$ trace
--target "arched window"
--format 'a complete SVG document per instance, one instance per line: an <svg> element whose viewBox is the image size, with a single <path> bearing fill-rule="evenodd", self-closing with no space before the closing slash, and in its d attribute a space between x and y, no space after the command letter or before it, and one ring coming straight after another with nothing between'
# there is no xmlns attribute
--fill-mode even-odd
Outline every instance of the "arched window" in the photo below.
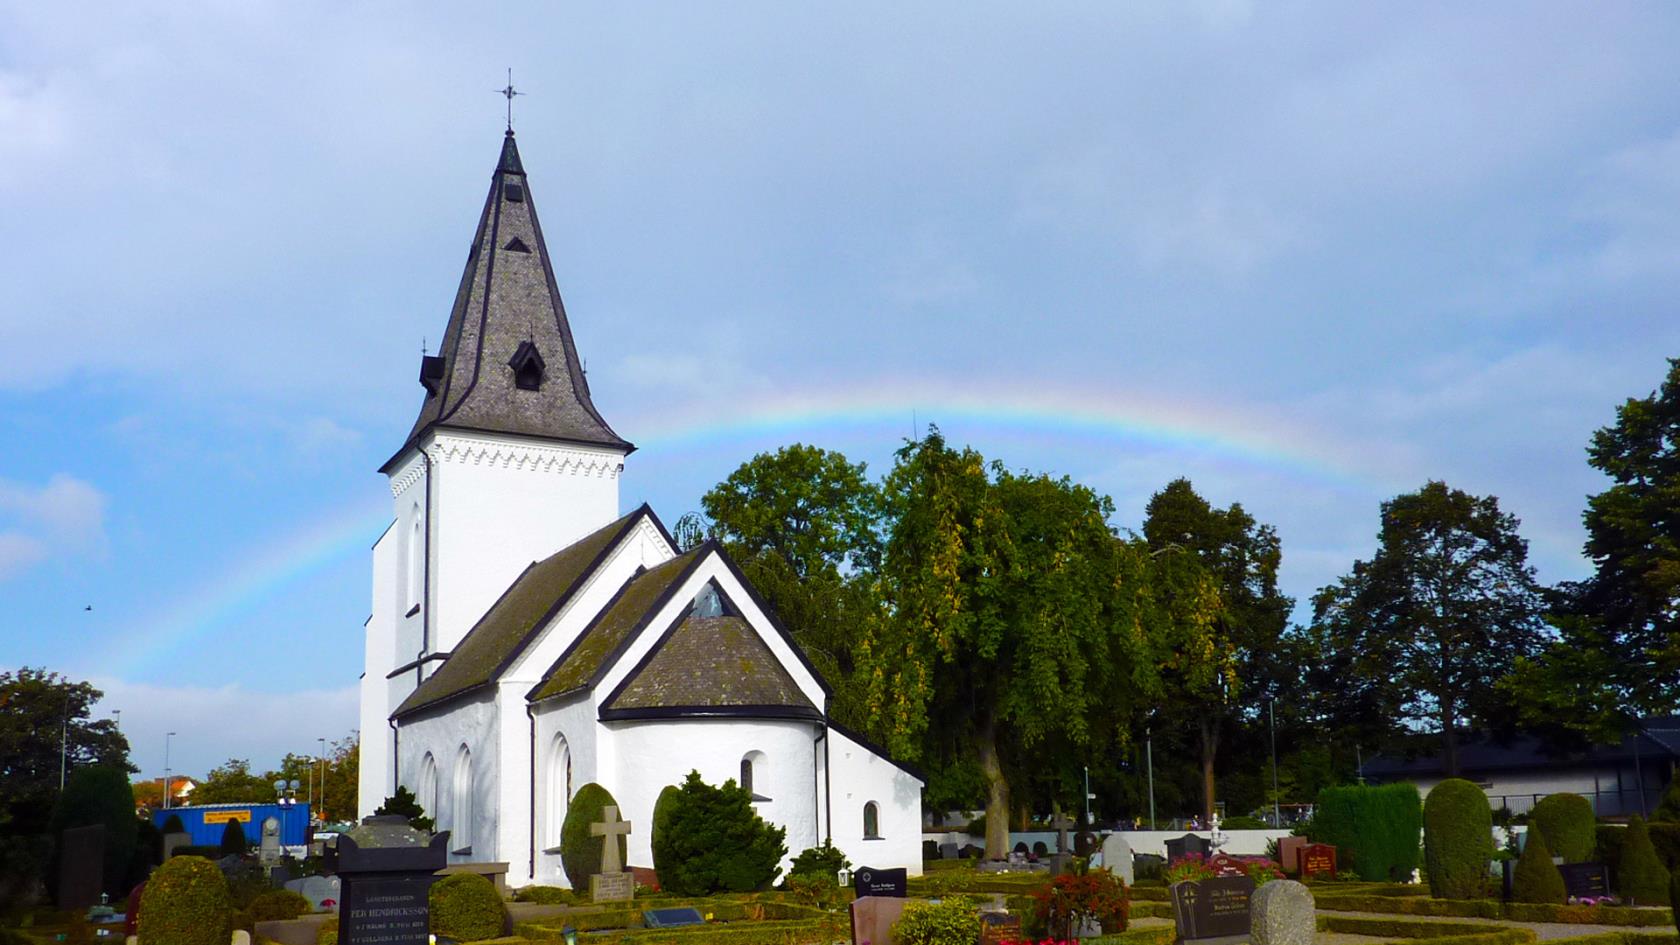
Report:
<svg viewBox="0 0 1680 945"><path fill-rule="evenodd" d="M423 525L417 502L411 510L412 522L408 550L409 568L406 591L410 614L414 613L420 605L423 592L425 550L424 546Z"/></svg>
<svg viewBox="0 0 1680 945"><path fill-rule="evenodd" d="M753 791L753 763L751 757L745 757L741 760L740 767L740 786L750 793Z"/></svg>
<svg viewBox="0 0 1680 945"><path fill-rule="evenodd" d="M881 839L879 828L879 810L876 802L870 801L865 804L863 810L863 825L864 839Z"/></svg>
<svg viewBox="0 0 1680 945"><path fill-rule="evenodd" d="M755 802L769 801L770 798L760 793L760 789L766 789L772 786L766 757L763 752L755 750L745 754L740 763L740 786L750 794Z"/></svg>
<svg viewBox="0 0 1680 945"><path fill-rule="evenodd" d="M549 758L547 837L547 847L558 848L561 844L561 831L572 794L572 764L568 743L563 734L557 733L553 741Z"/></svg>
<svg viewBox="0 0 1680 945"><path fill-rule="evenodd" d="M451 805L452 811L452 834L450 842L451 852L459 854L471 854L473 845L473 825L474 815L473 792L473 775L471 767L471 752L464 743L458 751L453 778Z"/></svg>
<svg viewBox="0 0 1680 945"><path fill-rule="evenodd" d="M438 778L436 761L431 753L427 751L422 760L417 801L423 809L425 816L432 818L435 824L439 823L441 815L438 805Z"/></svg>

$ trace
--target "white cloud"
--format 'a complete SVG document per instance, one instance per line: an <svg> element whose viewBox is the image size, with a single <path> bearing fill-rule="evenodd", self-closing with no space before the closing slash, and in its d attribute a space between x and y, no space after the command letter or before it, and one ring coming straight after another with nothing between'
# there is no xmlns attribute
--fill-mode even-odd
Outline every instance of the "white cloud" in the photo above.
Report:
<svg viewBox="0 0 1680 945"><path fill-rule="evenodd" d="M81 553L101 553L106 549L105 516L107 497L90 483L60 472L40 488L0 479L0 519L9 519L0 535L0 579L17 575L31 566L56 554Z"/></svg>

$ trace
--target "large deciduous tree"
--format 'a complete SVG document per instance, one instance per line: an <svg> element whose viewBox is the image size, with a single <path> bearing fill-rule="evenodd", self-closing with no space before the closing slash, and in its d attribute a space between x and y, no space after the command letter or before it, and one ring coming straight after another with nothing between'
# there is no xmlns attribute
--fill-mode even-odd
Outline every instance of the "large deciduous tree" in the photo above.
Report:
<svg viewBox="0 0 1680 945"><path fill-rule="evenodd" d="M1030 754L1052 744L1080 747L1123 736L1125 728L1100 721L1119 716L1105 704L1137 691L1130 679L1143 646L1140 615L1128 609L1136 598L1119 580L1126 547L1108 529L1109 500L1065 479L1011 473L996 465L989 469L978 452L949 448L937 429L900 450L884 489L891 525L878 580L884 606L859 643L858 661L871 728L896 756L915 759L956 751L973 760L985 784L987 857L1006 855L1012 774L1027 769Z"/></svg>
<svg viewBox="0 0 1680 945"><path fill-rule="evenodd" d="M60 788L61 772L99 764L131 773L127 741L111 719L91 720L91 709L104 695L87 682L74 682L47 670L25 667L0 673L0 812L11 820L7 833L28 834L44 831Z"/></svg>
<svg viewBox="0 0 1680 945"><path fill-rule="evenodd" d="M1212 818L1215 799L1215 764L1224 728L1247 708L1251 713L1263 698L1274 697L1287 680L1286 664L1278 657L1293 601L1279 591L1276 579L1282 550L1274 528L1256 522L1238 503L1218 510L1197 493L1188 479L1179 478L1154 495L1147 506L1143 535L1157 562L1155 584L1162 609L1160 658L1169 693L1169 714L1191 720L1199 742L1203 817Z"/></svg>
<svg viewBox="0 0 1680 945"><path fill-rule="evenodd" d="M1495 497L1475 497L1434 480L1416 492L1402 495L1382 504L1379 550L1370 561L1356 561L1350 574L1314 595L1314 620L1332 660L1347 668L1353 684L1365 689L1394 727L1419 726L1440 730L1447 775L1457 776L1460 725L1487 726L1501 707L1494 684L1511 671L1518 658L1533 654L1544 641L1541 597L1515 517L1500 510Z"/></svg>
<svg viewBox="0 0 1680 945"><path fill-rule="evenodd" d="M230 803L272 803L276 798L272 777L254 773L250 769L249 761L245 759L230 759L223 764L213 769L194 787L191 797L192 804Z"/></svg>

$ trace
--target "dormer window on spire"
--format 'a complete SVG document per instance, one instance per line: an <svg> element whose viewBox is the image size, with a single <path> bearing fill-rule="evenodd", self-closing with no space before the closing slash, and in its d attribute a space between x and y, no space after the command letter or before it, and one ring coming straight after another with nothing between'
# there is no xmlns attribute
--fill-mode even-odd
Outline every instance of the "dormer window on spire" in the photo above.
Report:
<svg viewBox="0 0 1680 945"><path fill-rule="evenodd" d="M515 385L518 389L535 391L541 389L545 368L545 364L535 345L530 340L522 342L508 363L514 374Z"/></svg>

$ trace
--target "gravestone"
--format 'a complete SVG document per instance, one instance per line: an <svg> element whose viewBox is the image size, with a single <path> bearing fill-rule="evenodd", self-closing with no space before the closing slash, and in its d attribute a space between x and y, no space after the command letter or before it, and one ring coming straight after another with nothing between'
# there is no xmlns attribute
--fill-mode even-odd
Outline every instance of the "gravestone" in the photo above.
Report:
<svg viewBox="0 0 1680 945"><path fill-rule="evenodd" d="M1246 939L1250 932L1250 901L1256 885L1246 876L1227 876L1198 881L1184 881L1173 884L1170 890L1179 942L1195 942L1204 945L1233 945Z"/></svg>
<svg viewBox="0 0 1680 945"><path fill-rule="evenodd" d="M1608 871L1606 865L1601 863L1572 863L1559 866L1568 899L1575 900L1590 898L1597 899L1612 895L1609 885Z"/></svg>
<svg viewBox="0 0 1680 945"><path fill-rule="evenodd" d="M1050 825L1057 832L1057 853L1068 853L1072 852L1069 842L1069 831L1074 825L1074 821L1064 814L1058 813L1053 817Z"/></svg>
<svg viewBox="0 0 1680 945"><path fill-rule="evenodd" d="M1316 918L1314 897L1304 884L1290 880L1273 880L1255 890L1250 903L1251 933L1253 945L1313 945L1316 938Z"/></svg>
<svg viewBox="0 0 1680 945"><path fill-rule="evenodd" d="M266 865L271 865L279 861L281 855L280 840L280 823L277 817L270 816L264 820L261 826L259 857L260 862Z"/></svg>
<svg viewBox="0 0 1680 945"><path fill-rule="evenodd" d="M1014 845L1013 851L1024 856L1030 852L1028 845L1023 840Z"/></svg>
<svg viewBox="0 0 1680 945"><path fill-rule="evenodd" d="M311 903L312 911L322 911L328 908L327 903L335 905L342 900L340 881L337 876L310 876L285 882L284 888L301 894Z"/></svg>
<svg viewBox="0 0 1680 945"><path fill-rule="evenodd" d="M671 928L704 924L705 920L698 910L693 908L666 908L646 910L643 913L644 925L648 928Z"/></svg>
<svg viewBox="0 0 1680 945"><path fill-rule="evenodd" d="M1301 849L1308 845L1310 841L1306 837L1296 836L1290 836L1279 839L1279 866L1285 874L1292 876L1298 875L1300 871L1299 856Z"/></svg>
<svg viewBox="0 0 1680 945"><path fill-rule="evenodd" d="M1229 875L1246 875L1246 864L1233 856L1221 852L1213 855L1207 861L1208 866L1218 875L1224 876Z"/></svg>
<svg viewBox="0 0 1680 945"><path fill-rule="evenodd" d="M1103 864L1129 887L1135 884L1135 867L1132 848L1122 833L1115 832L1107 835L1104 839L1101 852Z"/></svg>
<svg viewBox="0 0 1680 945"><path fill-rule="evenodd" d="M162 851L163 859L166 860L173 856L180 847L189 846L193 843L190 834L183 832L163 834L162 845Z"/></svg>
<svg viewBox="0 0 1680 945"><path fill-rule="evenodd" d="M970 859L979 859L983 854L983 849L973 844L968 844L963 846L959 852L961 858Z"/></svg>
<svg viewBox="0 0 1680 945"><path fill-rule="evenodd" d="M57 905L61 910L78 912L99 903L104 881L104 864L107 830L103 823L67 829L62 832L59 854L58 888Z"/></svg>
<svg viewBox="0 0 1680 945"><path fill-rule="evenodd" d="M590 881L592 902L632 900L634 890L633 875L623 871L619 856L619 838L631 832L631 822L619 820L618 807L610 805L602 809L602 823L591 824L591 834L602 838L601 872L592 876Z"/></svg>
<svg viewBox="0 0 1680 945"><path fill-rule="evenodd" d="M1336 847L1329 844L1316 843L1307 845L1300 850L1299 859L1302 879L1322 876L1333 879L1337 876L1337 854Z"/></svg>
<svg viewBox="0 0 1680 945"><path fill-rule="evenodd" d="M959 844L952 842L947 842L938 844L939 859L952 860L960 858L961 854L961 849Z"/></svg>
<svg viewBox="0 0 1680 945"><path fill-rule="evenodd" d="M341 883L340 938L341 945L427 945L429 936L429 890L436 879L435 872L447 863L449 835L447 831L430 836L413 828L402 816L372 816L339 837L328 858L328 868L335 871Z"/></svg>
<svg viewBox="0 0 1680 945"><path fill-rule="evenodd" d="M1023 940L1020 917L1003 912L983 912L980 914L981 924L980 945L1001 945L1006 942L1019 942Z"/></svg>
<svg viewBox="0 0 1680 945"><path fill-rule="evenodd" d="M901 899L907 896L907 868L881 869L860 866L853 872L853 884L855 893L858 897L897 898Z"/></svg>
<svg viewBox="0 0 1680 945"><path fill-rule="evenodd" d="M851 945L892 945L892 927L900 918L907 902L905 898L891 897L865 896L855 900L850 904L851 932Z"/></svg>
<svg viewBox="0 0 1680 945"><path fill-rule="evenodd" d="M1188 833L1182 837L1169 839L1165 841L1168 862L1170 863L1192 853L1196 853L1206 857L1212 851L1212 843L1208 840L1192 833Z"/></svg>

